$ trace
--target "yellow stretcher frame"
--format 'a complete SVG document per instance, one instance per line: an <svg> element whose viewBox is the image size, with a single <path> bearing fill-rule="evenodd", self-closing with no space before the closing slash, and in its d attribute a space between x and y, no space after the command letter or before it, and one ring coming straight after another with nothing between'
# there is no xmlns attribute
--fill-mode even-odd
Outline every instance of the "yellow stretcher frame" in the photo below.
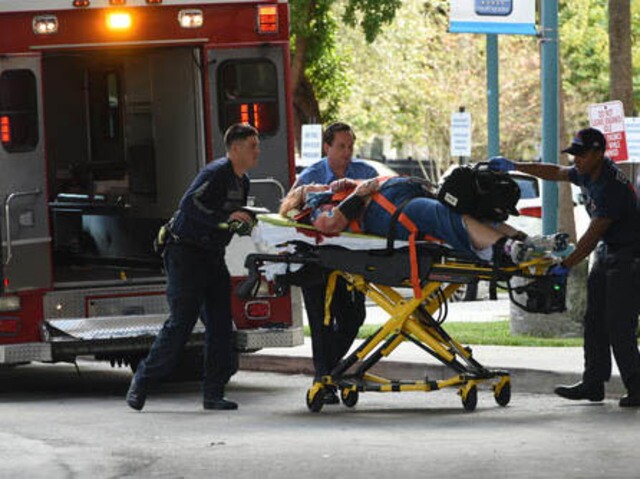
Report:
<svg viewBox="0 0 640 479"><path fill-rule="evenodd" d="M406 299L392 287L373 283L366 280L362 276L343 271L332 271L328 281L326 312L329 307L333 289L337 278L342 277L349 286L362 293L389 314L389 318L379 329L366 339L358 349L341 361L331 374L314 383L307 392L306 402L310 411L319 412L324 404L324 389L330 386L338 387L343 404L348 407L356 406L361 392L379 392L384 393L414 391L428 392L457 386L464 410L471 411L476 409L478 385L485 382L491 382L495 400L499 406L507 406L511 397L510 376L508 372L488 369L475 360L471 348L462 345L448 335L442 326L431 317L462 285L435 280L423 285L420 296ZM388 379L371 374L367 371L382 359L388 357L403 341L410 341L436 358L445 365L454 370L455 374L446 379L413 381ZM491 279L494 269L490 267L480 266L452 261L434 264L432 272L434 276L442 274L443 278L449 278L452 272L486 280ZM533 277L543 274L553 261L546 258L540 258L509 268L501 268L501 273ZM355 373L347 372L357 365ZM434 294L439 290L443 291L440 295Z"/></svg>
<svg viewBox="0 0 640 479"><path fill-rule="evenodd" d="M362 293L388 313L389 319L353 352L342 360L330 374L313 383L306 395L306 404L310 411L319 412L323 407L326 388L331 386L339 388L342 403L349 408L357 404L360 393L369 392L385 393L414 391L427 392L448 388L458 388L464 410L473 411L477 405L478 385L490 381L497 404L504 407L510 402L511 394L510 374L506 371L487 369L474 358L471 348L462 345L448 335L440 323L433 318L434 313L464 284L474 281L483 280L507 279L516 276L531 278L543 276L554 262L553 257L543 256L509 267L497 267L444 256L432 264L427 279L423 282L419 293L410 298L404 298L395 287L376 283L366 279L363 275L337 269L330 273L327 288L325 311L325 326L329 323L331 298L338 277L342 277L349 287ZM368 371L382 359L388 357L403 341L410 341L454 371L451 377L440 380L394 380L372 374ZM309 225L303 225L272 215L260 215L260 219L276 225L312 229Z"/></svg>

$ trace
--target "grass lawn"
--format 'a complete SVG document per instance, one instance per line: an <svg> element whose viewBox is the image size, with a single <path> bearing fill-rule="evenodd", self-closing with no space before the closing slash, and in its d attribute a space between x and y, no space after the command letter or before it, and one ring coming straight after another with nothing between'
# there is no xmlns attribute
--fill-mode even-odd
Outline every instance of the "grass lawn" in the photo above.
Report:
<svg viewBox="0 0 640 479"><path fill-rule="evenodd" d="M494 321L490 322L457 322L445 323L444 328L450 336L462 344L481 345L547 347L578 347L582 346L582 338L545 338L522 335L511 335L509 328L509 321ZM372 334L381 325L363 325L360 329L358 337L365 338ZM305 325L305 335L309 336L309 328Z"/></svg>

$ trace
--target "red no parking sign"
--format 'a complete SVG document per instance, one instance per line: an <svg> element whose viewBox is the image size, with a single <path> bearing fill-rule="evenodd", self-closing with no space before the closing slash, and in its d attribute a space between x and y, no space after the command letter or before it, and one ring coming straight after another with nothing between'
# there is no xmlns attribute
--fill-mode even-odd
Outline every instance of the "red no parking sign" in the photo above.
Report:
<svg viewBox="0 0 640 479"><path fill-rule="evenodd" d="M588 110L590 125L594 128L598 129L604 133L607 143L607 149L605 154L615 162L627 161L628 157L625 129L625 123L624 108L621 101L612 101L604 103L590 105Z"/></svg>

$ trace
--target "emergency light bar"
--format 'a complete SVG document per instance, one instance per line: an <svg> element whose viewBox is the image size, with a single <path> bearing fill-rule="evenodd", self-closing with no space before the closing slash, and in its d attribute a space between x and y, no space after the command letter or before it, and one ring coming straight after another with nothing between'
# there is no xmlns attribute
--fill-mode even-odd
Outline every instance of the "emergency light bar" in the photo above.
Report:
<svg viewBox="0 0 640 479"><path fill-rule="evenodd" d="M201 28L204 22L202 10L196 9L186 9L180 11L178 15L178 22L182 28Z"/></svg>
<svg viewBox="0 0 640 479"><path fill-rule="evenodd" d="M277 5L258 5L257 24L257 31L261 34L271 34L278 33L278 14Z"/></svg>
<svg viewBox="0 0 640 479"><path fill-rule="evenodd" d="M58 18L54 15L43 15L34 17L32 24L33 31L35 34L44 35L50 34L57 33L58 29Z"/></svg>
<svg viewBox="0 0 640 479"><path fill-rule="evenodd" d="M73 6L76 7L80 8L81 7L88 7L90 4L90 0L74 0L73 2Z"/></svg>
<svg viewBox="0 0 640 479"><path fill-rule="evenodd" d="M112 5L117 6L121 6L126 4L126 0L109 0L109 4Z"/></svg>

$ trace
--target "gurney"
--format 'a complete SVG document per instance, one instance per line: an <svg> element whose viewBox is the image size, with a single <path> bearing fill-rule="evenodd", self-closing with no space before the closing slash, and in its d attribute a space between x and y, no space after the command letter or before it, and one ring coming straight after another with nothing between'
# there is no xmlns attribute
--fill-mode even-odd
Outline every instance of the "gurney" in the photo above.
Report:
<svg viewBox="0 0 640 479"><path fill-rule="evenodd" d="M355 350L341 361L329 375L313 383L306 396L307 407L313 412L319 412L323 406L324 388L336 386L345 407L355 407L361 393L376 392L434 391L446 388L458 388L464 410L472 411L476 409L479 384L490 383L497 405L506 406L511 400L510 376L507 371L488 369L475 359L471 348L464 346L448 335L443 326L442 310L446 310L447 302L462 285L483 280L504 283L512 300L526 311L548 313L565 310L565 284L545 274L556 259L548 252L529 261L508 267L500 267L459 254L445 246L428 242L419 242L414 245L388 238L342 232L338 237L325 237L310 226L285 219L278 215L259 215L257 242L277 246L284 250L278 254L258 253L249 255L244 262L250 275L235 292L246 299L255 295L265 274L274 280L276 294L281 294L291 285L303 286L328 275L327 298L325 324L328 325L331 294L338 277L342 277L350 288L362 292L389 315L388 320ZM389 379L372 374L369 370L382 359L389 356L404 341L411 342L452 370L453 374L450 378L415 380ZM413 297L405 298L397 289L413 287ZM512 278L520 277L519 286L512 286ZM524 301L516 299L517 295L525 297Z"/></svg>

